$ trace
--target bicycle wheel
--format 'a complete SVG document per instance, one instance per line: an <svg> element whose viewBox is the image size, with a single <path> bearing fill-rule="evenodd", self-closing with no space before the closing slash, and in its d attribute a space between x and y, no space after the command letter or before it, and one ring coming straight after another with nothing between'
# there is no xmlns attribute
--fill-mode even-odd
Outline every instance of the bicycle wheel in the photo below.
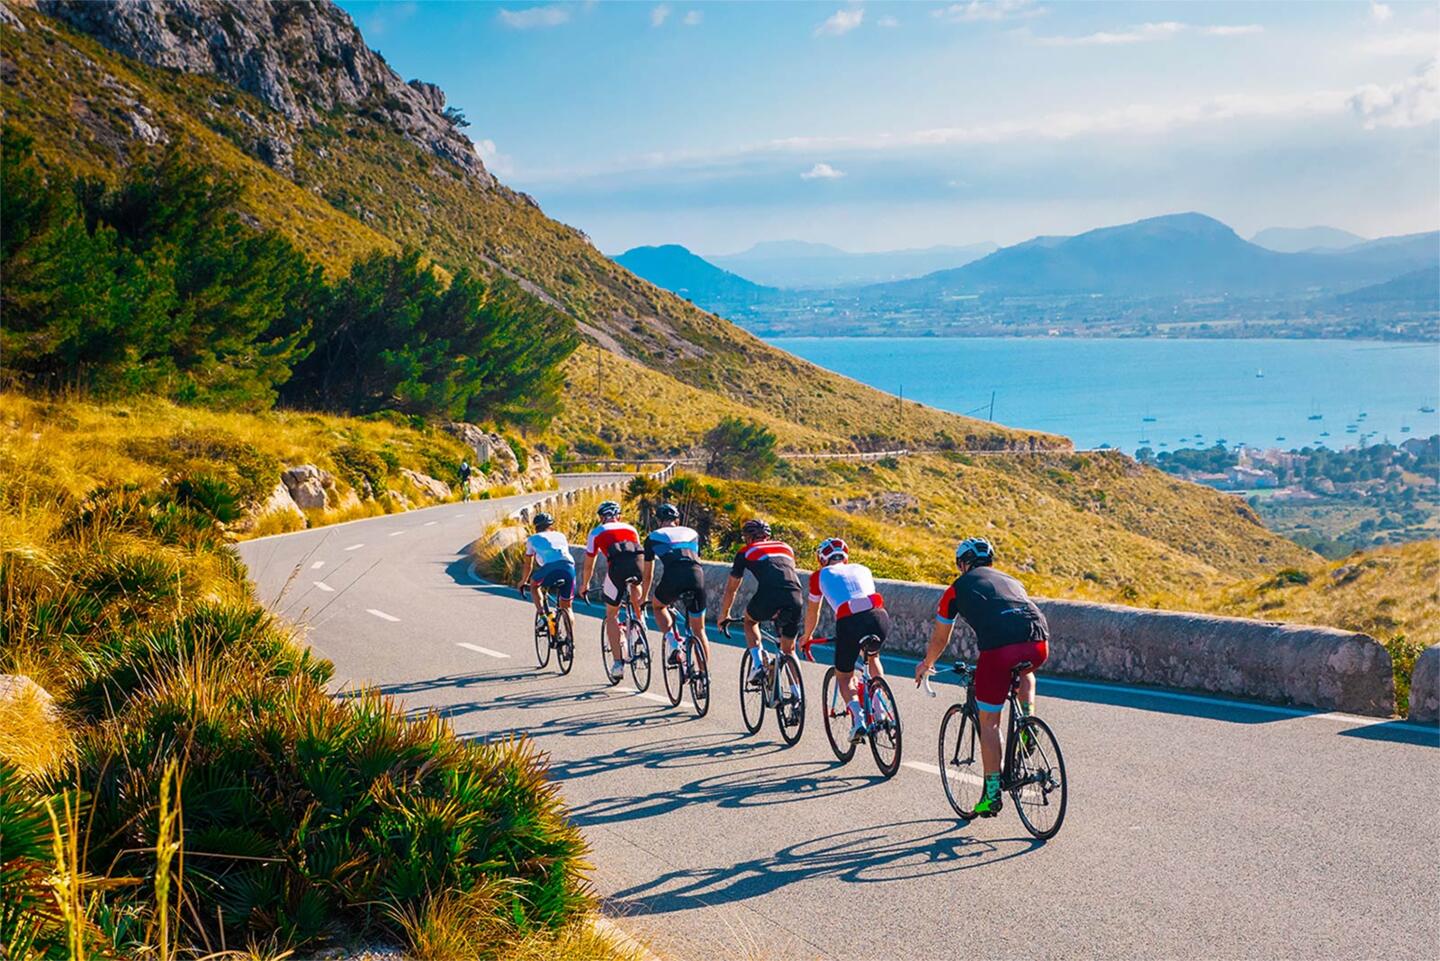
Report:
<svg viewBox="0 0 1440 961"><path fill-rule="evenodd" d="M847 763L853 756L856 746L850 741L851 721L845 698L839 687L834 667L827 670L822 683L822 703L824 710L826 735L835 756L841 763Z"/></svg>
<svg viewBox="0 0 1440 961"><path fill-rule="evenodd" d="M557 614L557 636L555 642L555 656L561 675L568 675L573 667L574 659L574 650L573 627L569 611L563 610Z"/></svg>
<svg viewBox="0 0 1440 961"><path fill-rule="evenodd" d="M983 796L984 778L978 731L978 718L966 711L964 705L956 703L948 710L942 721L939 739L939 764L943 785L947 799L957 815L968 821L975 817L975 806Z"/></svg>
<svg viewBox="0 0 1440 961"><path fill-rule="evenodd" d="M551 653L551 639L547 619L545 614L537 612L535 616L535 623L534 627L536 655L539 669L544 669L548 664Z"/></svg>
<svg viewBox="0 0 1440 961"><path fill-rule="evenodd" d="M610 666L613 659L610 649L605 625L602 620L600 631L600 648L604 673L608 686L613 687L617 685L624 676L616 677L610 673Z"/></svg>
<svg viewBox="0 0 1440 961"><path fill-rule="evenodd" d="M670 644L673 634L668 634L661 639L663 673L666 691L671 706L678 706L684 694L685 680L683 663L675 663L672 659L670 651Z"/></svg>
<svg viewBox="0 0 1440 961"><path fill-rule="evenodd" d="M740 657L739 695L743 724L748 733L753 734L759 731L763 721L766 697L765 688L765 676L762 671L759 679L752 681L752 673L754 662L754 649L747 648Z"/></svg>
<svg viewBox="0 0 1440 961"><path fill-rule="evenodd" d="M651 679L651 659L649 643L644 627L637 618L630 621L627 632L629 642L628 647L629 662L632 679L637 690L643 692L648 689Z"/></svg>
<svg viewBox="0 0 1440 961"><path fill-rule="evenodd" d="M1057 834L1065 817L1068 791L1063 759L1058 743L1049 727L1036 716L1021 718L1017 730L1017 742L1012 748L1012 769L1015 773L1014 784L1010 792L1023 825L1037 839L1048 840Z"/></svg>
<svg viewBox="0 0 1440 961"><path fill-rule="evenodd" d="M794 745L800 739L805 724L805 708L803 680L798 663L792 655L781 654L777 667L779 690L775 708L781 736L788 745Z"/></svg>
<svg viewBox="0 0 1440 961"><path fill-rule="evenodd" d="M887 780L897 773L901 763L902 745L901 721L898 706L892 692L884 678L876 677L872 683L869 708L871 733L869 738L872 754L881 773Z"/></svg>
<svg viewBox="0 0 1440 961"><path fill-rule="evenodd" d="M690 657L690 665L689 684L692 703L699 717L704 717L708 712L710 704L710 679L705 650L693 637L688 639L688 649Z"/></svg>

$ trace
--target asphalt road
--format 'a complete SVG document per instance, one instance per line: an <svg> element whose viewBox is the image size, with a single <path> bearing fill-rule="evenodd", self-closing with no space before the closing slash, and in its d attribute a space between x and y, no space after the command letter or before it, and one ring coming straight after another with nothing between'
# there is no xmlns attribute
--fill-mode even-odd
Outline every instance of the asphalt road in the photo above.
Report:
<svg viewBox="0 0 1440 961"><path fill-rule="evenodd" d="M595 882L613 914L663 955L679 958L1240 958L1440 958L1440 745L1435 732L1408 725L1042 677L1038 713L1051 723L1065 753L1072 795L1064 829L1048 844L1033 843L1009 806L998 819L965 824L950 815L934 765L939 719L958 689L945 683L934 701L904 681L896 684L904 726L906 767L885 783L863 747L847 766L833 761L816 708L824 664L805 665L811 708L803 741L786 749L770 716L757 736L743 734L736 694L739 648L715 642L713 705L706 719L667 705L658 668L647 694L604 684L594 608L577 617L577 665L568 677L535 669L530 606L511 589L478 582L463 552L485 523L529 497L444 506L248 542L239 547L264 600L306 629L312 646L336 664L337 684L374 686L416 709L437 708L464 734L488 738L523 732L551 754L553 772L594 849ZM896 681L913 673L913 661L893 656L885 664Z"/></svg>

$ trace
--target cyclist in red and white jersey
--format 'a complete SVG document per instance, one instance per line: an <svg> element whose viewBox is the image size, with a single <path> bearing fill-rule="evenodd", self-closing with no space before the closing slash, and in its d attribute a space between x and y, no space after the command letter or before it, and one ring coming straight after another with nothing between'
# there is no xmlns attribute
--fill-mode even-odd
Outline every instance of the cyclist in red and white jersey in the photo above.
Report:
<svg viewBox="0 0 1440 961"><path fill-rule="evenodd" d="M641 543L636 528L620 520L621 507L617 502L607 500L598 506L597 513L600 523L589 533L580 583L588 590L597 556L603 552L607 562L607 573L601 588L605 606L605 630L612 657L610 673L614 679L623 676L624 665L618 616L622 593L628 589L633 608L637 613L643 611L639 582L642 576L640 567Z"/></svg>
<svg viewBox="0 0 1440 961"><path fill-rule="evenodd" d="M863 715L854 679L855 664L861 652L860 644L866 637L876 637L882 645L890 630L890 618L868 567L849 561L848 545L839 537L826 539L815 551L819 565L809 578L808 600L802 645L811 642L820 618L822 606L827 601L835 612L834 666L840 690L845 698L852 722L851 740L856 743L864 738ZM863 651L872 677L884 676L878 655L880 647L875 645Z"/></svg>

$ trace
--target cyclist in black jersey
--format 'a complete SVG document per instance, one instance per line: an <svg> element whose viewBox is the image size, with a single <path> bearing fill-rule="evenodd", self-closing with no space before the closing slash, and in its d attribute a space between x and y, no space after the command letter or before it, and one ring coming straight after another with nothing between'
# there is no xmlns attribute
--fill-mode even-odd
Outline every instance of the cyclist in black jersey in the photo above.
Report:
<svg viewBox="0 0 1440 961"><path fill-rule="evenodd" d="M746 642L755 660L753 673L763 673L763 666L759 660L759 624L774 619L777 623L781 651L792 655L804 612L805 595L796 570L793 549L786 543L772 539L769 523L752 518L741 527L747 544L735 556L720 609L722 617L728 617L745 572L749 571L757 583L757 590L745 609L743 621Z"/></svg>

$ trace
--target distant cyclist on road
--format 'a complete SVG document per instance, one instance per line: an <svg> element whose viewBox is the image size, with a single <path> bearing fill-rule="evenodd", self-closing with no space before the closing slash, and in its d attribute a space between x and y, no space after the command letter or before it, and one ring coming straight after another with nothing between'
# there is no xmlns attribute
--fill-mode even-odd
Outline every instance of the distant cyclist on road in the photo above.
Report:
<svg viewBox="0 0 1440 961"><path fill-rule="evenodd" d="M704 574L699 562L699 535L694 529L680 525L680 512L673 504L665 503L655 513L661 525L649 534L643 544L644 566L643 582L640 591L642 597L650 597L656 558L661 559L663 574L654 588L652 608L662 636L669 637L667 656L673 663L679 663L682 656L679 646L669 634L672 624L668 606L682 599L692 633L699 643L709 664L704 622L706 605Z"/></svg>
<svg viewBox="0 0 1440 961"><path fill-rule="evenodd" d="M532 584L531 598L538 614L543 612L541 590L552 587L557 593L559 610L569 619L576 582L576 568L564 533L553 530L554 519L549 513L541 512L535 515L533 521L535 532L527 538L525 545L525 567L519 587L523 589Z"/></svg>
<svg viewBox="0 0 1440 961"><path fill-rule="evenodd" d="M638 533L634 527L620 520L621 509L618 503L607 500L599 505L597 512L600 523L589 533L580 584L587 588L591 581L597 555L604 553L607 563L607 573L601 589L605 605L605 630L612 656L610 671L612 678L623 677L624 665L618 616L623 591L629 591L634 611L644 611L639 587L641 546ZM636 583L626 584L632 577Z"/></svg>
<svg viewBox="0 0 1440 961"><path fill-rule="evenodd" d="M867 637L876 637L883 644L890 630L890 618L868 567L849 561L848 544L836 536L823 541L816 550L818 566L809 579L803 643L812 642L824 602L828 601L835 613L834 666L838 683L852 720L851 741L857 743L864 739L863 715L854 679L855 664L860 654L860 644ZM873 677L883 676L877 647L865 652L868 669Z"/></svg>
<svg viewBox="0 0 1440 961"><path fill-rule="evenodd" d="M927 653L916 669L916 684L920 684L949 643L957 615L965 620L976 634L979 655L973 682L979 716L985 791L974 811L982 817L993 817L1003 808L1000 790L1001 748L999 728L1000 714L1008 695L1012 667L1025 660L1033 666L1021 676L1018 697L1023 714L1033 713L1036 687L1033 672L1048 659L1048 622L1018 580L993 568L994 549L984 538L970 538L960 543L954 552L959 575L941 598Z"/></svg>
<svg viewBox="0 0 1440 961"><path fill-rule="evenodd" d="M463 501L468 501L470 494L470 479L473 469L466 458L460 466L458 473Z"/></svg>
<svg viewBox="0 0 1440 961"><path fill-rule="evenodd" d="M763 520L752 519L745 522L741 531L747 543L737 554L732 565L720 609L723 617L727 617L746 571L753 575L757 583L757 590L745 609L743 623L746 642L753 660L751 682L764 682L764 665L759 651L761 623L774 619L778 625L780 647L785 654L792 654L803 614L804 594L796 569L793 549L785 543L771 539L771 526Z"/></svg>

